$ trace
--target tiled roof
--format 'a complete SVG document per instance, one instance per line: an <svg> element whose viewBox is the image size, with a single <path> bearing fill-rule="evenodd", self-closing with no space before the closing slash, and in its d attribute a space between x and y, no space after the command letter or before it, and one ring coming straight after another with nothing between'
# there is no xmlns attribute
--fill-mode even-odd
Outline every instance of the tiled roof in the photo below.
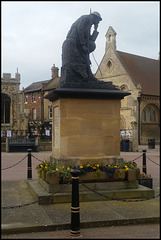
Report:
<svg viewBox="0 0 161 240"><path fill-rule="evenodd" d="M49 82L51 80L45 80L43 81L35 82L30 85L26 88L25 87L24 92L32 92L36 91L41 90L44 83L45 83L45 84Z"/></svg>
<svg viewBox="0 0 161 240"><path fill-rule="evenodd" d="M117 53L123 65L129 74L130 76L136 84L141 84L142 92L142 94L152 95L156 95L159 96L160 94L160 61L144 57L131 54L122 52L121 51L117 51Z"/></svg>

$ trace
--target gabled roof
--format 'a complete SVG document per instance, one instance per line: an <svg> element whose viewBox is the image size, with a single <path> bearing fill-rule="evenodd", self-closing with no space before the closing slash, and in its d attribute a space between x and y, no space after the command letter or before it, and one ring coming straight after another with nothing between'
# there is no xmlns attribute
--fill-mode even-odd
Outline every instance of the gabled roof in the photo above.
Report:
<svg viewBox="0 0 161 240"><path fill-rule="evenodd" d="M43 84L45 84L49 82L51 80L45 80L43 81L35 82L30 85L26 88L25 87L24 92L33 92L41 90L43 88Z"/></svg>
<svg viewBox="0 0 161 240"><path fill-rule="evenodd" d="M52 78L51 80L48 80L50 81L44 84L43 85L43 90L51 90L57 88L59 85L60 77L56 77Z"/></svg>
<svg viewBox="0 0 161 240"><path fill-rule="evenodd" d="M160 61L144 57L131 54L122 52L120 51L116 51L120 59L120 60L127 71L134 82L136 84L140 84L142 89L141 93L144 94L151 95L155 95L159 96L160 94Z"/></svg>

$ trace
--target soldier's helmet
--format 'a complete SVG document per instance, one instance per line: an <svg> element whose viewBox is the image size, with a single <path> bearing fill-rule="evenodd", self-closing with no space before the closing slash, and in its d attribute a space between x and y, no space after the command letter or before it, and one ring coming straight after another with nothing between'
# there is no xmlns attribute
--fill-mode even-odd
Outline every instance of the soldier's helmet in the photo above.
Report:
<svg viewBox="0 0 161 240"><path fill-rule="evenodd" d="M97 16L99 19L100 22L102 20L101 15L97 12L95 11L90 14Z"/></svg>

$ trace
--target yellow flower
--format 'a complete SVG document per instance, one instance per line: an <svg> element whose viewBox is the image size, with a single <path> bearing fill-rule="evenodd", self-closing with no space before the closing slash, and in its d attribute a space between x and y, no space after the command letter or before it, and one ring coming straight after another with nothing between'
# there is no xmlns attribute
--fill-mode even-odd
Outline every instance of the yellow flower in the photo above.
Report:
<svg viewBox="0 0 161 240"><path fill-rule="evenodd" d="M58 167L57 169L56 167L56 171L59 171Z"/></svg>
<svg viewBox="0 0 161 240"><path fill-rule="evenodd" d="M64 169L64 166L62 166L62 169Z"/></svg>
<svg viewBox="0 0 161 240"><path fill-rule="evenodd" d="M93 168L94 169L96 169L95 165Z"/></svg>
<svg viewBox="0 0 161 240"><path fill-rule="evenodd" d="M126 169L127 170L129 170L128 166Z"/></svg>
<svg viewBox="0 0 161 240"><path fill-rule="evenodd" d="M87 167L91 166L89 165L91 164L87 164Z"/></svg>
<svg viewBox="0 0 161 240"><path fill-rule="evenodd" d="M99 167L99 164L95 165L98 167Z"/></svg>
<svg viewBox="0 0 161 240"><path fill-rule="evenodd" d="M80 164L80 168L83 168L82 164L81 166Z"/></svg>
<svg viewBox="0 0 161 240"><path fill-rule="evenodd" d="M45 169L47 169L47 166L45 166Z"/></svg>
<svg viewBox="0 0 161 240"><path fill-rule="evenodd" d="M70 171L70 167L67 167L67 170Z"/></svg>
<svg viewBox="0 0 161 240"><path fill-rule="evenodd" d="M43 168L43 165L41 163L40 167Z"/></svg>

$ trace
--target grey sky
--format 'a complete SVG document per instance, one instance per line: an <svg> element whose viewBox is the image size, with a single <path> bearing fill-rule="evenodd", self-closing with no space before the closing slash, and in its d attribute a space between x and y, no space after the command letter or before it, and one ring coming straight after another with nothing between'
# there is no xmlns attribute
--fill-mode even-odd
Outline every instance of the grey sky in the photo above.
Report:
<svg viewBox="0 0 161 240"><path fill-rule="evenodd" d="M98 28L99 34L96 43L96 49L94 55L99 65L105 53L105 44L106 40L105 35L110 25L117 32L116 40L117 50L155 59L158 59L158 54L160 51L160 34L159 30L160 16L160 1L118 1L93 1L44 1L1 1L2 10L2 66L1 77L3 73L10 73L14 78L17 68L21 76L21 84L20 88L29 86L33 82L51 79L51 68L54 63L59 69L59 76L61 71L61 60L62 44L66 37L72 23L82 15L89 14L90 10L97 11L101 14L102 18ZM92 72L95 73L98 67L91 54L90 58L92 63Z"/></svg>

